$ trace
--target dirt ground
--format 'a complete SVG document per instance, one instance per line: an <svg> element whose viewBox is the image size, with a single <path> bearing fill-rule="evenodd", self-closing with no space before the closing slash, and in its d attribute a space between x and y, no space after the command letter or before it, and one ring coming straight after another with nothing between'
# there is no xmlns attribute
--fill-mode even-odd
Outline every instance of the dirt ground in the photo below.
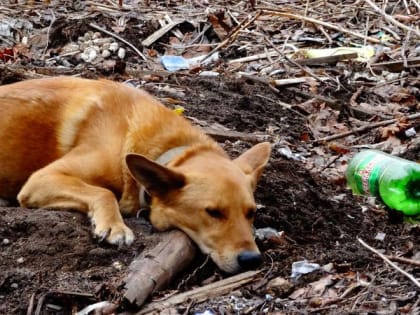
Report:
<svg viewBox="0 0 420 315"><path fill-rule="evenodd" d="M290 267L293 262L305 259L324 265L331 263L339 273L356 272L374 278L376 287L394 283L388 291L370 292L372 303L392 303L399 295L403 296L416 290L412 284L387 267L357 242L357 236L385 251L418 251L419 237L419 228L391 221L385 212L362 211L363 204L346 190L344 185L330 183L320 176L311 175L299 162L287 160L275 151L256 192L257 202L262 206L258 213L255 224L257 228L270 227L286 233L287 241L282 244L261 243L260 247L264 249L263 275L266 280L290 276ZM51 300L50 304L57 304L67 311L56 312L49 310L53 314L65 314L74 304L81 305L97 300L117 300L119 293L118 287L131 260L145 248L157 242L147 222L132 217L126 221L136 234L137 240L133 246L118 249L105 244L98 244L92 237L90 225L86 218L76 213L24 209L20 208L2 208L0 219L1 258L0 293L2 314L25 314L32 297L37 303L43 297ZM270 94L257 86L225 78L218 80L180 78L176 86L186 92L185 108L187 114L210 123L217 122L234 129L250 133L263 132L270 126L276 127L276 133L295 143L304 128L306 124L287 111L279 110L278 105L257 97L258 93ZM284 310L288 313L303 312L306 305L293 305L291 309L280 300L286 296L278 296L278 300L264 301L260 308ZM183 290L195 285L219 272L212 266L208 266L197 275ZM270 291L263 285L256 288L246 288L247 296L254 296L264 300ZM225 142L224 146L234 156L250 144ZM197 305L189 311L211 309L218 311L218 304L226 306L224 301ZM414 295L397 303L400 307L413 302L417 297ZM348 303L335 310L337 314L350 313ZM386 233L386 242L376 241L375 236L380 232ZM303 286L310 280L301 280L296 286Z"/></svg>
<svg viewBox="0 0 420 315"><path fill-rule="evenodd" d="M277 93L266 86L227 73L218 77L199 77L190 73L165 74L158 83L132 74L137 70L125 71L139 58L130 52L127 63L120 71L105 72L102 65L90 65L76 71L85 77L105 77L118 81L130 80L158 97L167 105L173 107L176 98L185 109L184 114L196 124L217 125L251 135L268 135L273 145L273 154L256 191L256 201L260 205L255 224L256 229L269 227L285 233L281 241L268 239L257 241L265 256L260 275L252 283L221 297L213 298L201 303L188 302L173 308L180 314L198 314L206 311L211 314L415 314L419 309L419 288L359 243L359 238L388 255L419 259L420 225L404 223L401 216L382 207L365 198L354 197L346 187L342 171L334 162L308 171L308 162L317 145L303 140L305 134L312 134L305 115L279 105L277 101L303 100L286 88ZM121 285L131 261L145 249L153 247L160 239L144 218L126 218L127 222L137 236L133 246L118 248L93 240L89 219L77 213L18 208L20 207L0 207L0 314L71 314L97 301L119 301L122 293ZM176 292L183 292L229 276L222 273L210 262L202 265L206 257L199 257L166 291L156 294L151 300ZM319 264L322 269L294 280L290 279L292 263L302 260ZM28 74L3 65L0 69L0 82L4 84L28 78ZM220 142L233 158L252 145L249 141L232 139ZM300 161L286 158L281 149L285 143L308 159ZM81 19L70 29L75 33L68 37L82 36L86 29L87 21ZM24 69L43 67L43 62L24 57ZM420 146L414 146L403 154L405 158L418 159L420 155ZM420 277L419 265L404 264L404 269L415 277ZM333 95L343 102L348 102L349 91L354 92L355 88L347 85L347 92ZM320 286L330 293L329 297L311 292ZM64 29L59 24L51 33L54 37ZM288 281L286 286L275 285L275 279ZM147 35L152 32L147 23L141 30ZM65 45L66 40L54 42L52 37L53 47ZM341 112L343 121L348 121L349 112ZM329 176L330 169L338 170L333 177ZM94 22L104 21L101 16L96 16ZM374 134L369 134L372 143L376 141ZM325 285L319 284L327 278L329 282ZM333 94L326 90L319 93Z"/></svg>

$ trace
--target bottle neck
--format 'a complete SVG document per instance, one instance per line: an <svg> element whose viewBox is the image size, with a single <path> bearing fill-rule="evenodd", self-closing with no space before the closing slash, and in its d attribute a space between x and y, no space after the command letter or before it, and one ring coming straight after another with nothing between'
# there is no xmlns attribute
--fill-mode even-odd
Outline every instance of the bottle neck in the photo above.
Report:
<svg viewBox="0 0 420 315"><path fill-rule="evenodd" d="M419 180L415 180L408 183L407 188L407 193L410 198L415 199L419 199L420 201L420 178Z"/></svg>

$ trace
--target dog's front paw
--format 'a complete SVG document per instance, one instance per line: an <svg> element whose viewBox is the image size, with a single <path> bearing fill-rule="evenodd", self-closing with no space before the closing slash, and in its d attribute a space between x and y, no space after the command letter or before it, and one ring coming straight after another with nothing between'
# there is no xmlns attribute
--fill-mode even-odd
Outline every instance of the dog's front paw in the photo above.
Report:
<svg viewBox="0 0 420 315"><path fill-rule="evenodd" d="M97 238L101 241L106 240L108 243L113 244L120 246L125 244L130 245L134 240L134 235L130 228L128 228L122 221L121 223L107 224L106 223L98 224L99 223L94 224L94 233Z"/></svg>

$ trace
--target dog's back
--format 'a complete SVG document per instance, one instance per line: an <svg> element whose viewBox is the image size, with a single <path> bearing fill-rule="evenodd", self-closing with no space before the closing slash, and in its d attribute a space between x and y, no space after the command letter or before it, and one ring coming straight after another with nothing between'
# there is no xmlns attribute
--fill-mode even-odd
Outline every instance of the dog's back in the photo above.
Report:
<svg viewBox="0 0 420 315"><path fill-rule="evenodd" d="M116 161L110 161L111 165L121 165L123 146L133 146L127 150L145 155L153 159L166 149L165 137L176 146L192 142L194 137L203 137L195 132L179 117L163 106L147 93L143 91L105 80L94 81L68 77L24 81L10 85L0 86L0 198L14 198L26 180L32 173L66 154L80 143L93 148L97 147L110 151L110 155L115 157ZM134 143L126 143L128 130L131 126L136 134ZM176 129L182 129L185 136L177 133ZM115 182L111 186L119 186ZM165 126L160 124L165 120Z"/></svg>

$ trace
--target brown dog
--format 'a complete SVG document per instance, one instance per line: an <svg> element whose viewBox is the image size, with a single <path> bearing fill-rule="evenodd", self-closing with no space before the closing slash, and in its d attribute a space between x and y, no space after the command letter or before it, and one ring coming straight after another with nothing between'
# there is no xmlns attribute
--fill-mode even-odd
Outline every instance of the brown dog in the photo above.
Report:
<svg viewBox="0 0 420 315"><path fill-rule="evenodd" d="M88 214L93 222L95 235L114 244L131 244L134 238L132 231L124 224L121 214L133 214L139 209L139 191L143 188L150 197L151 222L158 231L177 227L187 233L198 245L203 252L209 254L219 267L229 273L254 267L262 258L254 241L252 225L256 209L253 193L258 179L270 156L270 144L264 143L258 144L232 161L213 140L145 92L125 85L103 80L98 81L66 77L45 79L31 80L0 87L0 197L6 199L17 198L22 207L57 209L74 209Z"/></svg>

